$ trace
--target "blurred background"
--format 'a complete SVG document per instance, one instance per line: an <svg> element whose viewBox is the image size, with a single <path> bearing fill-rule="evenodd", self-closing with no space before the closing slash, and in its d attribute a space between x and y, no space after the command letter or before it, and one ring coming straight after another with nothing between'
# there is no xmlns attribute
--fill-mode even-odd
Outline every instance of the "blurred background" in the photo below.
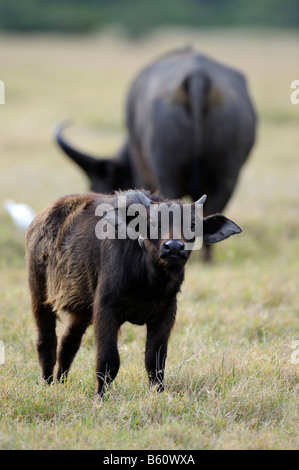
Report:
<svg viewBox="0 0 299 470"><path fill-rule="evenodd" d="M291 104L291 82L299 79L299 0L32 0L20 1L0 0L0 80L5 84L5 104L0 104L0 339L5 345L5 367L1 366L1 448L139 448L158 449L239 448L282 449L298 447L298 403L296 399L298 364L291 363L292 341L298 338L299 290L299 104ZM89 329L74 364L68 388L38 386L40 373L35 354L34 332L27 281L23 231L18 229L2 205L7 199L27 204L37 212L60 196L88 190L87 177L58 148L53 139L54 125L67 117L74 121L64 135L75 147L100 156L112 156L117 152L125 136L124 107L128 87L140 69L168 50L189 45L212 58L244 73L258 118L256 143L241 173L237 187L224 213L242 227L243 233L215 246L213 264L202 263L196 254L186 267L186 279L180 295L177 322L171 338L167 367L167 391L162 398L149 393L143 367L145 329L129 324L123 325L120 340L121 370L110 400L103 409L90 407L94 389L94 359L93 330Z"/></svg>
<svg viewBox="0 0 299 470"><path fill-rule="evenodd" d="M39 32L84 33L97 32L111 26L115 26L131 37L143 36L158 27L171 27L175 26L201 28L218 27L263 27L294 28L298 27L298 2L294 0L253 0L249 2L242 0L216 0L212 2L208 0L153 0L149 2L144 0L84 0L26 0L26 2L12 2L8 0L1 0L0 23L1 29L5 31L28 32Z"/></svg>
<svg viewBox="0 0 299 470"><path fill-rule="evenodd" d="M299 6L296 0L254 0L250 2L243 0L154 0L150 2L141 0L97 0L29 0L22 2L0 1L0 78L5 84L5 104L0 106L0 220L1 224L0 245L1 264L13 264L17 252L16 260L23 260L23 238L19 241L11 219L2 206L6 199L27 203L37 212L60 195L88 190L88 182L84 174L63 155L54 142L52 132L55 124L65 118L72 118L74 125L66 131L66 135L76 147L99 156L112 156L117 152L125 135L124 118L124 106L127 90L133 78L143 67L168 50L189 45L209 56L244 73L259 120L255 146L242 172L237 189L227 208L227 212L254 231L265 230L266 221L274 225L271 231L282 237L284 232L278 230L279 220L282 216L292 232L298 212L298 150L299 146L298 125L299 106L291 103L291 82L299 77L299 61L298 30Z"/></svg>

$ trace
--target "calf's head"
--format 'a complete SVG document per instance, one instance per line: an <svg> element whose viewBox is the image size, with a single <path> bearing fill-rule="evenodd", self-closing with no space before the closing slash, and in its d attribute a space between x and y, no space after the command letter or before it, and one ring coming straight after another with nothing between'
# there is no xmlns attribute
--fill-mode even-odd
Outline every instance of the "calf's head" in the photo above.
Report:
<svg viewBox="0 0 299 470"><path fill-rule="evenodd" d="M169 269L181 269L187 261L192 251L200 248L203 243L216 243L242 231L232 220L220 214L212 215L203 219L202 212L203 205L206 199L205 195L193 204L185 204L180 201L156 201L149 198L142 191L134 192L122 193L127 195L126 200L117 211L108 211L104 218L112 224L116 234L116 238L126 238L137 239L140 247L147 255L150 263Z"/></svg>

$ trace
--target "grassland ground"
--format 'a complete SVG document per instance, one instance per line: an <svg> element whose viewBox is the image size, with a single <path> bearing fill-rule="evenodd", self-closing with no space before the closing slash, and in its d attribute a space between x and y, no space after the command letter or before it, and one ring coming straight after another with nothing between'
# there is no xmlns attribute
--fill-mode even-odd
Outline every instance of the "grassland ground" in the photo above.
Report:
<svg viewBox="0 0 299 470"><path fill-rule="evenodd" d="M75 124L67 134L77 146L96 154L109 155L116 151L124 136L123 117L124 98L131 79L141 67L166 50L189 43L213 57L245 72L259 118L259 128L255 147L242 172L237 189L225 213L242 227L243 233L216 246L214 264L203 264L198 253L194 253L186 271L186 279L180 294L177 320L170 340L166 372L166 392L160 395L149 389L143 363L145 328L124 324L119 340L121 363L119 374L103 403L94 401L94 343L92 327L87 332L75 360L66 386L54 385L46 387L42 384L35 351L35 331L31 315L24 254L24 235L17 232L7 214L0 207L0 340L5 344L5 364L0 365L0 449L298 449L298 356L292 347L299 338L298 318L299 244L298 127L299 107L290 103L290 82L298 78L298 37L295 33L235 31L178 31L160 31L136 43L110 34L84 37L4 36L0 38L1 79L5 84L5 105L0 105L1 141L0 204L7 198L28 203L37 211L64 194L86 191L87 182L79 170L60 154L52 139L51 130L56 122L67 117L73 118ZM63 318L58 327L59 332L63 327Z"/></svg>

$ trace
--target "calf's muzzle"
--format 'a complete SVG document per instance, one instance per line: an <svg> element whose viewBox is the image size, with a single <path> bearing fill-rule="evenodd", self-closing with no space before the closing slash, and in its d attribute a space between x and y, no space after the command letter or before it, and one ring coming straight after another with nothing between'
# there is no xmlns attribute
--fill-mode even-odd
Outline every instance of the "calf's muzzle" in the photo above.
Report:
<svg viewBox="0 0 299 470"><path fill-rule="evenodd" d="M166 261L171 263L178 262L183 259L187 259L187 254L185 244L183 241L174 239L170 239L162 243L160 250L160 258L165 260Z"/></svg>

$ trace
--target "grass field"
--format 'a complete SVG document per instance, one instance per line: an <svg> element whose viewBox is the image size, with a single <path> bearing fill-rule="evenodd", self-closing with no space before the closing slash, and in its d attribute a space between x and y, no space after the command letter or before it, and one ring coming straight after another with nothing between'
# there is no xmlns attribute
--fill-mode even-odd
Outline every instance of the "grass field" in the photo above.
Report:
<svg viewBox="0 0 299 470"><path fill-rule="evenodd" d="M77 124L67 132L76 145L96 154L109 155L116 151L123 138L123 104L128 85L139 68L169 48L190 44L210 55L245 72L259 117L258 138L250 159L244 168L236 192L225 212L243 228L243 234L215 246L215 262L207 267L195 254L186 271L186 278L180 295L177 319L170 341L166 372L166 392L160 395L149 389L143 362L145 328L124 324L119 340L121 363L120 372L103 403L94 402L94 344L92 327L87 331L72 368L67 386L57 385L47 387L42 384L35 349L35 330L31 316L25 264L23 236L16 231L8 215L0 207L0 339L5 344L5 364L0 365L0 449L298 449L298 356L292 345L299 337L298 319L299 307L299 157L299 107L290 103L290 82L299 78L298 36L276 31L265 33L245 31L225 32L217 31L195 32L177 31L157 33L135 44L111 35L88 37L0 37L1 80L5 83L5 105L0 105L0 205L7 198L28 203L37 211L61 195L87 190L87 182L79 170L63 157L52 141L52 126L68 116Z"/></svg>

